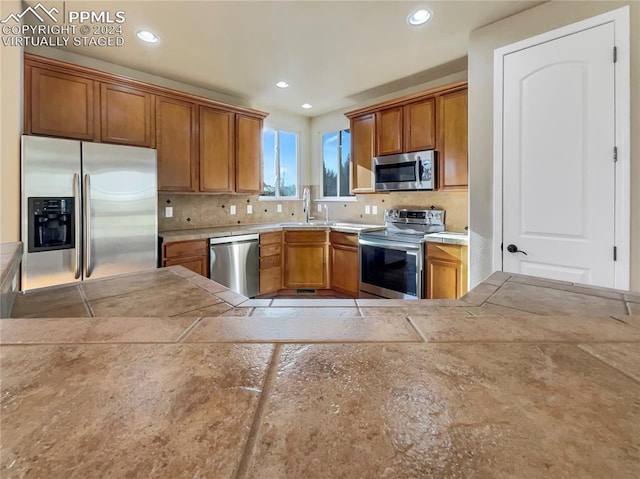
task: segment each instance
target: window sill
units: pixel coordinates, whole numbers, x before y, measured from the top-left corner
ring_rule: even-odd
[[[349,196],[345,197],[323,197],[317,198],[313,201],[318,202],[357,202],[357,197],[355,196]]]
[[[258,196],[258,201],[260,202],[264,201],[265,202],[273,202],[300,201],[302,200],[298,197],[280,197],[262,196]]]

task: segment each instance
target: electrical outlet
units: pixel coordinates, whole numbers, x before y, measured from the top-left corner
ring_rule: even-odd
[[[166,218],[170,218],[173,217],[173,207],[165,207],[165,216]]]
[[[253,212],[253,205],[249,204],[247,204],[246,209],[247,214],[252,214]]]
[[[378,209],[377,205],[373,205],[372,208],[372,214],[377,215],[378,213]]]
[[[236,215],[236,205],[230,205],[230,210],[229,208],[230,214],[231,215]]]
[[[277,211],[278,213],[282,213],[282,206],[281,204],[277,204]]]
[[[365,215],[367,215],[371,214],[371,209],[370,205],[365,205]]]
[[[317,212],[321,213],[323,209],[321,204],[317,204]]]

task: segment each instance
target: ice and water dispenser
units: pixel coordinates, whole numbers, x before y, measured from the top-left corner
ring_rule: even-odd
[[[55,250],[70,249],[75,247],[74,222],[74,197],[28,197],[28,252],[50,251]]]

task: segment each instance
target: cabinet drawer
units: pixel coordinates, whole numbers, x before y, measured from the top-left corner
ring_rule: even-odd
[[[272,268],[281,268],[281,255],[280,254],[272,256],[264,257],[260,258],[260,270]]]
[[[170,258],[204,255],[207,253],[208,247],[208,242],[205,240],[174,242],[164,245],[164,258]]]
[[[282,247],[280,244],[266,245],[262,245],[261,243],[260,248],[260,257],[265,257],[275,255],[280,255],[282,251]]]
[[[356,234],[337,232],[332,231],[330,234],[330,242],[333,244],[337,244],[354,247],[358,248],[358,235]]]
[[[452,245],[437,243],[426,243],[426,256],[429,258],[435,258],[450,261],[466,262],[466,245]]]
[[[264,233],[260,234],[260,245],[277,244],[282,244],[282,234],[281,230],[276,232]]]
[[[327,238],[327,231],[286,231],[285,234],[285,243],[322,243],[326,242]]]

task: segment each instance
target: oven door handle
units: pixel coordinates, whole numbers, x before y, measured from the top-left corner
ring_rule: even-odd
[[[395,242],[387,242],[373,241],[365,239],[359,238],[359,245],[369,246],[402,251],[406,251],[414,254],[419,253],[422,249],[422,244],[409,243]]]

